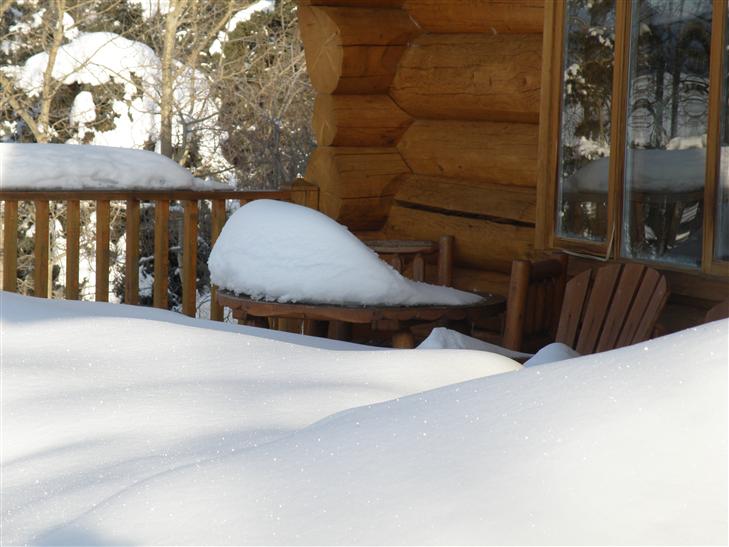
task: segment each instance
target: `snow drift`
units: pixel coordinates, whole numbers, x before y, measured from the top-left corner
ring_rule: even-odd
[[[134,544],[719,544],[727,542],[727,364],[729,320],[724,320],[627,348],[522,370],[506,358],[466,350],[349,352],[329,351],[159,321],[116,317],[58,318],[57,303],[2,294],[3,538],[7,543]],[[519,372],[479,377],[511,369]]]
[[[344,227],[320,212],[302,206],[269,200],[257,200],[244,205],[227,221],[209,257],[211,281],[219,287],[260,299],[283,302],[303,302],[362,305],[417,305],[430,304],[463,305],[481,301],[480,296],[450,288],[411,281],[405,278],[383,261],[370,249]]]

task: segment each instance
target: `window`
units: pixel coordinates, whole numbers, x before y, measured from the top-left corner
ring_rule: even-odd
[[[632,0],[568,0],[551,4],[555,45],[550,62],[556,82],[551,82],[552,104],[560,104],[558,124],[550,129],[555,142],[549,152],[551,179],[547,179],[545,225],[551,246],[656,263],[686,269],[712,271],[716,263],[729,261],[729,79],[728,0]]]

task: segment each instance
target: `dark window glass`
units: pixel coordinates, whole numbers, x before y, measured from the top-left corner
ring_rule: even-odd
[[[698,267],[701,259],[703,191],[705,175],[712,7],[712,0],[641,0],[632,3],[632,27],[630,43],[623,226],[623,256]]]
[[[615,22],[615,0],[569,0],[566,7],[561,126],[558,173],[557,234],[563,237],[603,242],[606,238],[607,210],[608,166],[610,151],[610,117],[614,54]]]

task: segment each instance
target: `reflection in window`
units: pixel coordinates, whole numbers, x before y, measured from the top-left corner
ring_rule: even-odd
[[[727,17],[725,34],[723,69],[724,80],[722,83],[721,120],[719,178],[719,188],[717,198],[717,211],[715,230],[715,258],[722,260],[729,260],[729,3],[728,1]]]
[[[703,191],[705,171],[712,5],[712,0],[640,0],[632,4],[632,17],[625,175],[623,238],[623,255],[663,262],[699,266],[701,257]]]
[[[561,133],[558,170],[559,188],[557,210],[557,234],[563,237],[600,241],[605,241],[607,218],[608,159],[610,151],[610,114],[614,56],[615,0],[572,0],[567,3],[565,27],[566,36],[564,52]]]

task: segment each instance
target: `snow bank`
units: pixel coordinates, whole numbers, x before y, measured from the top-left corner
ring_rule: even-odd
[[[89,145],[35,144],[3,143],[0,147],[0,186],[3,190],[102,189],[118,190],[127,189],[153,190],[158,189],[204,189],[213,188],[214,183],[195,178],[191,173],[169,158],[149,151]]]
[[[438,327],[433,329],[428,337],[419,344],[417,348],[426,350],[439,349],[466,349],[491,352],[506,356],[512,359],[525,359],[533,356],[532,354],[515,351],[465,335],[456,331],[443,327]]]
[[[137,307],[139,317],[132,317],[129,306],[58,302],[0,293],[0,335],[2,339],[1,397],[2,532],[3,544],[57,543],[41,537],[58,526],[68,524],[104,502],[121,497],[135,485],[189,466],[193,469],[215,459],[244,452],[288,436],[339,411],[387,400],[486,375],[517,370],[521,367],[509,359],[480,352],[356,351],[335,351],[291,344],[252,336],[248,332],[227,332],[160,321],[160,311]],[[106,545],[125,541],[89,530],[74,541]],[[168,544],[187,544],[184,520],[166,529]],[[207,521],[217,509],[210,504],[197,515]],[[269,493],[262,491],[245,494],[252,500]],[[154,507],[148,506],[150,522],[158,520]],[[138,318],[147,312],[152,319]],[[363,451],[370,443],[363,438]]]
[[[208,264],[212,282],[220,287],[258,299],[283,302],[305,302],[362,305],[417,305],[430,304],[463,305],[480,301],[482,297],[454,289],[415,282],[405,278],[388,265],[343,226],[318,211],[289,203],[266,200],[256,200],[239,209],[226,223],[210,255]]]
[[[42,315],[33,323],[3,325],[3,532],[6,543],[137,544],[717,544],[727,543],[727,370],[729,321],[724,320],[627,348],[479,379],[495,369],[497,357],[466,351],[334,352],[305,348],[233,334],[139,320],[100,318],[44,321]]]

